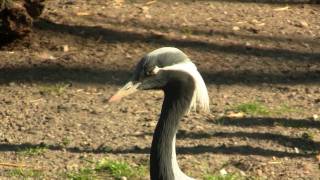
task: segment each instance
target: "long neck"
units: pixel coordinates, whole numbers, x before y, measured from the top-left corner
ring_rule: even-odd
[[[150,172],[151,180],[178,180],[177,174],[179,175],[183,174],[180,170],[176,161],[175,146],[175,136],[179,125],[179,121],[189,108],[192,99],[193,93],[193,87],[187,84],[179,83],[173,83],[164,90],[165,94],[164,102],[163,103],[160,118],[157,125],[154,133],[153,138],[151,149],[150,164]]]

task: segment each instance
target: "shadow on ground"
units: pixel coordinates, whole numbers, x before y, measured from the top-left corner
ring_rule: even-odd
[[[248,145],[244,146],[227,146],[223,145],[214,147],[215,146],[211,146],[200,145],[192,147],[177,147],[177,154],[201,154],[205,153],[224,154],[228,154],[251,155],[257,155],[269,157],[271,156],[280,157],[314,157],[315,153],[302,153],[286,152],[267,149],[264,149],[260,147],[253,147]],[[25,143],[27,144],[0,144],[0,151],[5,152],[12,151],[17,153],[26,150],[34,148],[38,148],[40,147],[55,151],[60,151],[65,150],[72,153],[101,153],[122,154],[150,154],[150,148],[144,148],[132,147],[127,149],[111,150],[106,149],[102,148],[97,149],[77,147],[65,147],[58,145],[35,144],[31,144]]]
[[[99,26],[81,26],[73,25],[59,24],[45,20],[40,20],[35,26],[40,30],[51,31],[61,33],[66,33],[84,38],[89,38],[100,39],[106,43],[135,42],[141,42],[146,43],[159,44],[164,46],[187,47],[202,51],[212,51],[221,52],[229,54],[248,55],[260,57],[266,57],[281,58],[285,60],[294,60],[315,62],[319,62],[320,53],[298,52],[293,51],[284,49],[273,48],[253,47],[248,47],[244,45],[222,45],[214,43],[204,41],[185,39],[180,39],[167,37],[163,35],[159,35],[151,33],[144,33],[140,32],[126,31],[111,29],[103,28]]]
[[[216,72],[210,71],[212,72],[205,71],[201,72],[207,84],[208,83],[220,85],[225,84],[243,84],[254,85],[263,83],[278,84],[301,84],[320,83],[320,70],[318,71],[297,72],[277,73],[270,72],[268,73],[261,73],[253,71],[224,71]]]
[[[316,151],[320,149],[320,143],[307,138],[308,137],[292,137],[279,134],[270,133],[262,132],[263,133],[255,132],[245,132],[241,131],[231,132],[194,132],[184,131],[182,130],[177,132],[177,139],[206,139],[210,138],[229,139],[233,139],[237,138],[241,140],[250,141],[250,139],[255,140],[257,140],[272,141],[272,145],[276,143],[283,146],[293,148],[299,148],[300,150],[307,151]],[[140,137],[146,136],[152,136],[152,133],[146,133],[139,135],[134,135]]]
[[[252,34],[239,33],[232,31],[221,30],[209,28],[200,27],[200,28],[196,26],[188,27],[180,25],[171,26],[166,24],[151,24],[145,21],[131,20],[131,19],[123,22],[119,22],[118,18],[114,18],[106,17],[102,16],[103,19],[98,19],[106,23],[104,24],[109,24],[120,29],[123,29],[123,24],[126,24],[126,26],[152,31],[153,33],[158,32],[172,32],[170,31],[178,32],[182,34],[188,34],[204,36],[210,36],[210,39],[217,39],[221,38],[230,39],[237,39],[241,41],[250,40],[265,42],[270,42],[277,43],[281,42],[286,43],[300,45],[303,43],[308,43],[312,47],[320,46],[320,42],[315,38],[303,36],[298,37],[278,36],[270,36],[259,34],[254,33],[252,29],[246,29]],[[92,22],[96,22],[96,17],[86,16],[85,19]],[[42,27],[41,22],[38,27]]]
[[[105,69],[87,68],[83,67],[79,68],[73,68],[54,65],[36,65],[38,66],[26,67],[21,67],[17,66],[13,67],[6,67],[0,68],[0,84],[7,84],[13,82],[27,83],[40,82],[49,82],[53,83],[58,82],[74,82],[86,84],[101,84],[122,85],[130,76],[132,72],[130,70],[122,69],[113,70],[111,69]],[[238,72],[236,71],[232,72],[228,71],[214,72],[203,71],[202,74],[207,84],[227,85],[230,84],[244,84],[253,85],[262,83],[279,84],[297,84],[316,83],[320,83],[320,72],[314,72],[294,73],[294,72],[287,74],[260,73],[247,71],[245,72],[242,71]]]
[[[294,119],[280,118],[256,117],[235,118],[221,117],[223,118],[215,119],[208,119],[209,122],[219,125],[228,126],[238,126],[242,127],[255,126],[279,126],[297,128],[314,128],[319,129],[320,127],[320,122],[318,121],[311,120],[305,119]]]
[[[241,139],[246,138],[258,140],[265,140],[272,141],[286,147],[294,148],[298,148],[303,151],[299,153],[291,152],[281,151],[269,149],[265,149],[262,147],[254,147],[250,145],[230,146],[223,145],[217,146],[200,145],[192,147],[177,147],[177,152],[180,154],[201,154],[205,153],[224,154],[254,155],[264,156],[269,157],[269,156],[282,157],[314,157],[317,151],[320,147],[320,143],[304,138],[300,138],[287,136],[279,134],[268,133],[248,132],[210,132],[212,133],[204,132],[195,132],[179,131],[176,138],[181,139],[189,138],[193,139],[208,138],[214,137],[217,138],[232,138],[230,139],[239,138]],[[112,149],[112,147],[103,146],[95,149],[91,147],[65,147],[61,145],[39,144],[31,144],[27,143],[23,144],[10,144],[0,144],[0,151],[12,151],[17,152],[25,150],[32,148],[36,148],[41,147],[56,151],[65,150],[74,153],[101,153],[124,154],[147,154],[150,152],[150,148],[142,148],[135,146],[125,149]],[[153,134],[147,133],[143,135],[151,135]]]
[[[133,32],[102,28],[103,27],[77,26],[59,24],[43,20],[41,20],[34,25],[37,29],[45,31],[51,31],[59,33],[66,33],[84,38],[93,38],[102,39],[105,43],[134,42],[145,42],[167,46],[188,47],[202,51],[215,51],[232,54],[249,55],[264,57],[281,58],[282,60],[293,60],[298,63],[305,62],[317,64],[320,62],[320,53],[297,52],[289,50],[279,49],[268,49],[257,47],[248,49],[245,45],[233,45],[225,46],[209,42],[184,39],[174,39],[149,33]],[[45,64],[34,64],[33,66],[27,67],[16,66],[14,67],[4,67],[0,68],[0,83],[21,82],[49,82],[72,81],[82,83],[112,84],[117,85],[121,85],[127,80],[131,73],[129,70],[122,69],[117,70],[111,69],[98,69],[87,67],[82,67],[81,63],[78,68],[71,68],[56,64],[47,65]],[[293,71],[276,73],[272,72],[265,73],[252,70],[216,71],[211,71],[205,70],[201,72],[207,83],[218,84],[235,84],[239,83],[244,84],[275,83],[297,84],[310,83],[320,83],[320,70],[311,71],[307,70],[297,72]]]
[[[189,147],[177,147],[177,154],[194,154],[192,155],[199,154],[209,153],[218,154],[227,154],[248,155],[256,155],[268,157],[313,157],[317,154],[315,153],[302,153],[286,152],[268,149],[264,149],[260,147],[253,147],[249,145],[237,146],[224,146],[226,145],[217,146],[197,145],[199,146]],[[132,154],[130,153],[139,154],[147,154],[150,152],[150,148],[145,148],[141,149],[135,147],[131,148],[122,150],[115,150],[110,153],[119,154]]]
[[[81,68],[72,68],[57,66],[56,65],[50,66],[40,66],[33,67],[20,67],[4,68],[0,68],[0,84],[7,84],[11,82],[25,82],[29,83],[40,82],[48,82],[52,83],[61,82],[75,82],[87,84],[105,84],[122,85],[130,76],[130,72],[126,70],[117,70],[103,69]]]
[[[213,137],[220,138],[227,138],[231,139],[235,138],[244,139],[265,140],[269,141],[273,141],[273,145],[275,143],[288,147],[294,148],[298,148],[302,150],[311,151],[315,151],[319,149],[320,149],[320,143],[312,141],[313,140],[305,138],[297,137],[291,137],[279,134],[268,133],[248,132],[243,132],[239,131],[235,132],[210,132],[212,133],[204,132],[191,132],[179,131],[181,132],[177,134],[177,138],[186,139],[184,138],[196,139],[209,138]]]

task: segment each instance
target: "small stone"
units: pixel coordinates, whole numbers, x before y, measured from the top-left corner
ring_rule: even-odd
[[[96,115],[100,113],[98,112],[97,111],[93,109],[94,110],[90,110],[90,113],[94,115]]]
[[[240,174],[243,176],[246,176],[245,172],[241,171],[240,170]]]
[[[150,117],[144,117],[144,121],[153,121],[154,119]]]
[[[144,6],[140,8],[144,11],[142,12],[146,12],[150,9],[149,8],[148,6]]]
[[[306,174],[311,173],[309,172],[313,169],[311,165],[309,164],[305,164],[301,165],[303,166],[304,173],[308,173]]]
[[[310,45],[306,43],[302,43],[302,47],[303,46],[307,48],[310,48]]]
[[[242,118],[246,115],[242,112],[229,112],[226,116],[230,118]]]
[[[123,180],[127,180],[127,177],[123,176],[119,179]]]
[[[69,50],[69,46],[67,45],[63,45],[63,52],[68,52]]]
[[[146,127],[155,127],[156,126],[156,122],[152,121],[150,122],[148,122],[143,125]]]
[[[248,32],[249,31],[256,34],[260,32],[259,31],[257,28],[250,27],[252,28],[248,28]]]
[[[303,27],[308,27],[309,26],[307,22],[305,21],[300,21],[300,26]]]
[[[70,170],[74,170],[78,169],[78,164],[68,164],[66,167],[66,169],[70,171]]]
[[[320,67],[317,65],[312,65],[312,67],[311,65],[309,69],[312,71],[315,71],[319,69]]]
[[[21,126],[19,126],[18,129],[18,131],[25,131],[27,129],[25,127]]]
[[[197,124],[194,128],[198,130],[203,130],[204,128],[202,126],[198,125]]]
[[[228,174],[226,170],[224,169],[221,169],[219,172],[221,173],[219,174],[223,176]]]
[[[240,29],[240,27],[236,26],[235,25],[232,29],[232,30],[237,31],[241,30]]]
[[[307,28],[309,26],[307,22],[305,21],[301,21],[293,23],[294,26],[301,28]]]
[[[127,113],[128,112],[128,108],[124,107],[125,108],[121,108],[120,111],[123,113]]]
[[[13,141],[11,138],[7,137],[3,140],[8,143],[12,143]]]
[[[313,115],[313,120],[319,120],[319,116],[316,114]]]

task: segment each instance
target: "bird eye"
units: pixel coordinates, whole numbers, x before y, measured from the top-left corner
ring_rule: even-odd
[[[147,69],[144,70],[145,74],[145,76],[152,76],[157,74],[159,70],[159,69],[156,65],[155,67]]]
[[[147,70],[146,72],[145,70],[145,75],[148,76],[154,75],[153,70]]]

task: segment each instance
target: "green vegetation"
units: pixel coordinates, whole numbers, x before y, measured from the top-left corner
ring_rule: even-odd
[[[72,141],[68,138],[66,137],[65,136],[62,140],[61,144],[64,146],[68,146],[71,142]]]
[[[187,35],[192,35],[193,33],[192,29],[188,28],[184,28],[180,31],[184,34]]]
[[[128,164],[124,162],[112,161],[104,159],[98,163],[98,164],[96,168],[97,171],[102,171],[106,170],[107,171],[114,177],[119,179],[124,176],[125,177],[130,177],[133,175],[134,171]]]
[[[67,172],[66,177],[71,180],[93,180],[97,179],[97,176],[95,170],[90,168],[83,168],[78,171]]]
[[[277,107],[273,108],[270,108],[259,102],[253,101],[254,102],[250,102],[242,103],[232,107],[231,108],[232,111],[241,112],[247,115],[254,116],[272,115],[271,114],[277,115],[281,115],[289,113],[298,112],[299,112],[299,110],[290,106],[286,104],[282,104]]]
[[[286,104],[283,104],[281,105],[272,111],[276,114],[282,115],[287,113],[298,112],[299,110],[295,108],[291,107],[290,106]]]
[[[61,83],[53,84],[42,84],[39,88],[40,92],[44,94],[53,94],[60,95],[64,93],[69,86],[70,88],[70,84],[62,82]]]
[[[244,103],[240,104],[233,108],[236,111],[245,113],[245,114],[254,116],[261,115],[268,115],[270,112],[270,110],[265,106],[258,102],[247,102],[249,103]]]
[[[33,147],[27,148],[19,149],[17,153],[20,155],[29,156],[33,156],[40,155],[44,154],[47,150],[47,147],[41,146],[35,146],[37,147]]]
[[[68,179],[75,180],[93,180],[98,179],[102,177],[112,177],[116,179],[121,179],[121,177],[126,177],[129,179],[142,177],[147,175],[147,170],[145,166],[131,167],[128,163],[120,161],[114,161],[106,159],[103,159],[96,163],[96,164],[94,168],[83,168],[78,171],[72,172],[68,172],[66,175]]]
[[[313,133],[309,131],[306,132],[305,131],[302,135],[302,138],[307,140],[312,141],[314,140],[314,135],[315,137],[314,133]]]
[[[247,178],[242,176],[238,174],[228,174],[224,175],[205,175],[203,179],[204,180],[244,180],[249,179],[251,178]]]
[[[18,168],[14,168],[16,169],[10,169],[8,173],[9,176],[12,177],[18,177],[20,180],[20,178],[27,179],[40,179],[43,175],[43,173],[42,172],[38,170],[26,169]]]
[[[131,167],[128,163],[124,162],[116,161],[112,161],[107,159],[103,159],[98,164],[97,163],[96,170],[101,172],[103,171],[107,171],[112,176],[116,178],[116,179],[120,179],[122,177],[128,177],[126,178],[134,177],[138,177],[142,176],[146,174],[146,168],[142,166],[137,167],[135,168]]]

